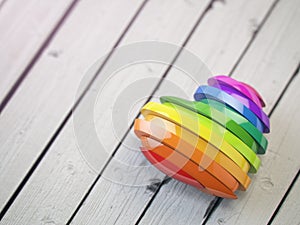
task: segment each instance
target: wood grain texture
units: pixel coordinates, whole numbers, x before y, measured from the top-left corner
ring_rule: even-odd
[[[42,165],[38,168],[4,218],[5,222],[18,222],[28,224],[40,223],[45,218],[58,224],[65,223],[72,213],[92,182],[91,177],[95,178],[96,174],[87,166],[78,149],[77,150],[76,140],[73,133],[73,126],[72,121],[69,121],[63,131],[50,150],[49,154],[44,159]],[[152,40],[167,41],[172,43],[181,44],[208,3],[208,1],[202,2],[194,1],[190,3],[179,1],[164,1],[163,5],[160,1],[156,0],[148,3],[133,25],[122,44],[145,40]],[[140,78],[148,77],[150,72],[159,79],[162,73],[160,69],[166,67],[159,65],[151,67],[137,66],[120,74],[125,76],[114,83],[114,87],[121,87],[135,80],[138,73]],[[141,210],[153,193],[149,192],[148,196],[144,195],[145,187],[139,188],[133,189],[138,192],[135,199],[131,199],[131,201],[125,201],[121,198],[118,200],[119,204],[131,204],[137,209]],[[121,221],[121,219],[128,221],[132,221],[135,214],[122,214],[125,208],[113,206],[114,212],[111,218],[107,216],[102,218],[103,221]],[[116,185],[110,182],[102,193],[103,197],[99,196],[99,200],[96,204],[102,204],[101,202],[106,200],[108,191],[112,197],[117,195],[118,189],[115,190],[109,187]],[[110,137],[106,139],[106,145],[109,151],[113,150],[117,144],[116,137]],[[101,128],[106,128],[105,119],[106,121],[105,112],[100,114],[94,113],[99,116],[95,119]],[[86,23],[85,26],[92,30],[84,32],[87,34],[99,28],[99,24]],[[160,179],[164,176],[160,172],[154,171],[148,179]],[[95,8],[95,3],[90,3],[84,6],[78,5],[77,11],[83,14],[88,11],[78,11],[89,6]],[[128,200],[127,193],[132,191],[132,187],[127,186],[123,188],[124,198]],[[150,93],[153,89],[156,83],[152,82],[149,86],[145,86],[146,92]],[[98,9],[92,10],[96,15],[91,14],[91,9],[88,10],[91,17],[98,15],[103,21],[103,15],[99,15]],[[66,25],[60,33],[66,32],[70,35],[71,28]],[[93,45],[94,50],[96,41],[91,40],[86,40],[86,45]],[[75,11],[70,20],[80,19],[81,15],[77,15]],[[85,59],[87,53],[82,53],[82,60],[87,61],[91,61],[91,59]],[[71,46],[77,43],[83,43],[82,40],[77,40],[76,43],[68,42]],[[110,205],[104,204],[106,209],[112,212]],[[143,157],[139,156],[142,164],[146,163]],[[114,99],[108,99],[107,110],[111,110],[108,102]],[[64,47],[67,43],[59,43],[53,42]],[[60,95],[64,94],[64,89],[60,89]],[[107,13],[113,9],[106,7]],[[73,87],[69,87],[67,92],[71,92]],[[93,36],[94,40],[103,38]],[[79,84],[72,82],[72,86],[76,86]],[[70,104],[65,98],[64,104]],[[35,126],[44,126],[42,122]],[[118,6],[121,10],[125,6]],[[62,112],[64,108],[56,110]],[[43,207],[39,204],[42,200]],[[92,86],[91,92],[95,91]],[[104,157],[103,162],[108,159]],[[117,14],[122,12],[114,11]],[[103,23],[108,23],[106,19]],[[39,115],[44,114],[39,111]],[[60,171],[66,171],[64,174]],[[84,66],[83,62],[80,66]]]
[[[292,188],[289,194],[283,204],[280,208],[278,213],[276,214],[275,218],[272,223],[272,224],[276,225],[287,224],[295,224],[299,225],[300,223],[300,213],[299,215],[300,209],[299,201],[300,191],[300,182],[299,177],[296,182]]]
[[[297,88],[299,84],[299,75],[292,84],[287,91],[271,117],[271,134],[267,136],[270,142],[267,154],[261,157],[262,161],[262,165],[259,171],[253,178],[252,184],[246,194],[239,195],[239,200],[235,201],[224,200],[208,222],[207,224],[266,224],[269,220],[292,180],[300,167],[298,158],[300,152],[293,146],[296,146],[299,120],[296,115],[299,109],[298,104],[293,104],[299,97],[299,92]],[[300,5],[298,1],[282,1],[277,5],[265,26],[258,35],[254,43],[235,72],[234,77],[239,77],[249,83],[255,85],[265,98],[267,102],[267,113],[273,107],[278,97],[288,82],[290,77],[296,69],[300,59],[300,47],[297,45],[300,35],[298,28],[300,24],[299,15]]]
[[[0,183],[6,185],[1,185],[0,190],[0,209],[4,205],[33,163],[45,147],[47,143],[74,103],[74,98],[79,84],[85,72],[91,63],[111,49],[125,28],[140,6],[142,1],[95,1],[81,1],[59,33],[45,51],[40,60],[33,69],[16,93],[1,115],[0,122],[1,132],[0,141],[1,145],[0,154],[1,159],[0,174]],[[114,26],[109,25],[111,21],[114,21]]]
[[[205,17],[186,47],[196,54],[210,69],[214,75],[219,74],[224,74],[228,75],[239,58],[255,34],[258,28],[262,23],[268,11],[274,2],[274,0],[262,1],[245,1],[232,0],[228,1],[218,1],[214,2],[213,7],[209,14]]]
[[[5,187],[1,186],[0,190],[2,202],[6,200],[39,154],[71,106],[78,85],[86,69],[97,57],[111,48],[140,4],[140,2],[98,2],[94,1],[81,3],[54,40],[6,109],[0,121],[0,126],[8,134],[1,131],[0,144],[5,147],[0,149],[0,157],[4,159],[0,167],[0,183],[5,182]],[[267,113],[271,110],[288,83],[299,62],[299,4],[295,1],[280,1],[263,26],[257,30],[273,1],[226,1],[226,5],[217,1],[201,23],[187,47],[196,53],[215,73],[229,73],[243,52],[246,51],[233,74],[235,78],[248,82],[257,88],[267,100]],[[173,180],[162,186],[151,205],[147,208],[164,175],[151,166],[138,150],[139,142],[131,130],[108,166],[73,220],[73,224],[131,224],[138,220],[143,210],[148,209],[141,224],[199,224],[212,197],[201,193],[193,188]],[[269,153],[264,156],[261,169],[253,178],[253,182],[247,193],[240,193],[237,201],[224,200],[208,222],[210,224],[266,224],[276,208],[300,166],[296,139],[299,132],[297,113],[300,106],[294,103],[300,98],[299,86],[300,78],[297,74],[272,115]],[[96,172],[84,162],[84,152],[78,150],[72,121],[68,121],[62,132],[55,141],[46,156],[12,206],[1,223],[6,224],[65,224],[96,177]],[[116,108],[114,104],[126,88],[140,80],[152,77],[157,78],[140,88],[149,96],[167,66],[148,63],[141,65],[133,65],[117,72],[105,87],[106,98],[100,97],[95,106],[95,122],[98,134],[103,140],[106,153],[102,155],[95,148],[95,154],[100,155],[99,168],[103,167],[110,154],[116,147],[122,135],[145,100],[145,96],[136,99],[129,112]],[[208,2],[188,1],[159,1],[153,0],[148,3],[131,28],[121,44],[126,44],[143,40],[161,40],[177,44],[181,44]],[[157,96],[166,94],[171,95],[191,96],[197,84],[189,79],[180,71],[172,69],[155,94]],[[118,117],[117,124],[112,124],[110,116],[115,113]],[[120,125],[119,136],[114,133],[114,125]],[[98,91],[97,86],[93,86],[87,94]],[[198,82],[205,82],[205,76],[199,76]],[[127,121],[127,126],[121,126],[121,121]],[[94,147],[92,142],[86,147]],[[84,107],[86,100],[79,107]],[[283,207],[288,210],[289,205]],[[178,85],[176,90],[174,84]]]
[[[72,0],[60,1],[56,2],[49,0],[43,1],[33,0],[27,1],[24,5],[20,4],[20,1],[14,0],[9,0],[2,6],[0,14],[0,59],[1,57],[0,64],[1,77],[0,88],[0,103],[19,77],[30,63],[41,46],[50,34],[54,27],[64,14],[69,5],[72,3]],[[0,2],[0,8],[2,3]]]

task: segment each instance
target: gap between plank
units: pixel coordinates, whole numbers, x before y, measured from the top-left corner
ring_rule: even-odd
[[[69,6],[61,18],[57,23],[54,28],[49,35],[42,44],[41,46],[30,61],[21,74],[15,82],[4,98],[0,105],[0,115],[8,103],[22,83],[23,81],[29,73],[41,56],[50,43],[64,23],[75,7],[79,1],[80,0],[74,0]],[[0,10],[3,5],[7,0],[4,0],[0,6]],[[0,218],[1,220],[1,215]]]
[[[280,94],[274,105],[270,111],[268,115],[269,118],[271,118],[272,114],[279,104],[282,98],[291,84],[292,82],[299,73],[300,69],[300,61],[296,69],[293,73],[289,80],[285,86],[283,90]],[[200,225],[204,225],[206,224],[213,213],[217,208],[220,204],[223,199],[224,198],[216,197],[211,201],[211,202],[203,218],[202,224]],[[299,177],[299,169],[298,173],[292,182],[290,186],[282,199],[273,215],[272,216],[270,220],[268,224],[270,224],[270,221],[272,222],[275,217],[275,215],[274,214],[276,214],[290,191],[290,190],[296,181],[295,179],[298,175]]]
[[[137,220],[137,221],[133,224],[138,225],[144,216],[147,210],[151,205],[152,203],[155,199],[155,198],[159,192],[163,185],[167,184],[172,178],[168,176],[165,176],[162,182],[159,182],[157,189],[155,190],[153,195],[150,199],[145,208],[142,212],[138,219]]]
[[[89,83],[82,93],[68,112],[62,122],[56,130],[42,151],[25,176],[4,207],[0,213],[0,222],[4,216],[17,197],[24,187],[28,181],[35,170],[39,165],[58,136],[72,115],[73,112],[77,107],[83,98],[102,69],[113,53],[115,49],[119,44],[133,23],[144,7],[147,1],[149,0],[145,0],[138,9],[120,36],[117,40],[112,49]],[[70,13],[76,4],[80,0],[75,0],[71,5],[67,11],[67,14],[65,14],[64,19],[66,19],[66,15]],[[46,48],[52,38],[47,38],[48,42],[45,46]],[[26,73],[24,77],[16,88],[16,90],[25,77]],[[63,20],[59,24],[61,27]],[[45,48],[43,48],[40,54],[41,54]],[[2,107],[1,109],[2,103],[0,109],[0,115]],[[57,27],[56,31],[60,28]]]
[[[292,189],[296,182],[299,177],[300,173],[300,168],[297,173],[289,186],[285,194],[281,200],[273,214],[267,224],[269,225],[272,224],[273,221],[279,211],[281,207],[285,201],[287,197]]]

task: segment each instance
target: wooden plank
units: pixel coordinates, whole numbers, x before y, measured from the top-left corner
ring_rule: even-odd
[[[53,221],[59,224],[65,223],[70,216],[96,175],[86,164],[77,148],[76,141],[73,132],[73,126],[72,121],[69,121],[63,131],[63,132],[54,143],[43,163],[38,168],[30,180],[3,219],[3,220],[17,223],[34,224],[43,221]],[[149,2],[133,25],[122,44],[144,40],[158,40],[181,44],[189,32],[208,3],[208,1],[195,1],[191,2],[175,1],[160,1],[156,0]],[[160,69],[166,67],[160,65],[153,68],[144,66],[139,66],[135,69],[126,72],[122,79],[119,79],[118,84],[114,83],[115,87],[120,87],[131,81],[136,79],[136,74],[141,71],[141,77],[147,77],[150,71],[157,73],[157,77],[161,76]],[[91,9],[83,11],[81,15],[74,14],[71,19],[82,19],[82,14],[87,13],[94,16],[99,15],[98,19],[103,21],[103,16],[98,13],[99,9],[92,10],[95,15],[91,13]],[[96,37],[92,36],[93,40],[86,40],[85,44],[91,44],[89,51],[95,48],[96,40],[102,40],[101,36]],[[117,145],[114,136],[107,140],[108,146],[111,142],[110,151]],[[97,24],[84,23],[89,25],[90,31],[84,32],[88,34],[100,26]],[[72,82],[72,86],[68,86],[68,92],[72,92],[79,84]],[[86,55],[91,53],[87,52],[81,54],[82,60],[91,62],[91,59],[85,59]],[[62,31],[66,30],[65,35],[73,35],[70,28],[66,27]],[[151,92],[155,84],[153,83],[149,87],[145,87],[147,93]],[[40,112],[35,116],[40,116],[41,119],[46,117],[45,112]],[[85,3],[89,6],[95,8],[95,3]],[[70,103],[68,99],[64,99],[62,104],[66,104]],[[106,6],[106,10],[110,14],[112,9]],[[56,44],[64,46],[67,44],[65,39],[65,43],[58,43]],[[65,93],[65,88],[61,88],[61,95]],[[44,123],[41,122],[35,126],[44,126]],[[103,118],[102,123],[105,118],[102,113],[98,116]],[[77,54],[68,54],[68,57],[73,57]],[[55,102],[50,102],[49,105],[55,106]],[[121,5],[117,7],[121,9],[125,7]],[[28,86],[24,93],[28,92],[29,88]],[[111,220],[117,219],[117,214]],[[33,96],[29,92],[26,96]],[[164,176],[156,172],[157,176]],[[170,61],[174,57],[176,52],[175,51]],[[60,107],[57,111],[63,112]],[[83,10],[79,4],[78,9]],[[83,39],[78,38],[82,44]],[[102,22],[108,23],[108,19]],[[107,103],[107,109],[111,108]],[[12,100],[19,99],[19,96]],[[20,213],[24,211],[25,209],[26,213]],[[92,87],[91,92],[94,91]]]
[[[5,2],[0,2],[1,13],[0,14],[0,59],[1,57],[0,66],[1,75],[0,90],[0,102],[2,102],[5,96],[25,69],[31,62],[41,47],[64,14],[69,6],[73,1],[71,0],[55,2],[50,0],[44,1],[32,0],[26,1],[26,4],[20,6],[20,1],[16,0],[8,0],[1,9],[1,5]]]
[[[251,41],[258,28],[263,22],[264,18],[270,8],[276,1],[269,1],[271,0],[261,2],[255,1],[252,2],[231,0],[224,3],[221,1],[216,1],[213,6],[213,10],[203,19],[201,26],[198,27],[190,42],[188,43],[187,48],[194,52],[208,67],[214,75],[219,74],[229,74],[233,68],[234,64],[238,61],[241,55]]]
[[[115,161],[111,162],[97,183],[86,202],[74,219],[74,224],[80,224],[84,223],[91,224],[101,221],[103,223],[135,223],[140,215],[142,210],[149,201],[151,197],[149,193],[152,186],[155,190],[155,184],[163,179],[152,171],[145,171],[139,170],[138,174],[142,173],[146,176],[153,173],[153,180],[148,182],[148,186],[131,188],[124,185],[113,183],[115,177],[120,177],[128,180],[126,167],[123,167],[120,162],[132,165],[137,165],[144,164],[140,161],[141,153],[126,149],[130,146],[130,149],[137,149],[132,146],[139,146],[139,142],[134,135],[129,135],[114,157]],[[231,52],[241,53],[251,38],[253,33],[249,29],[248,23],[251,18],[256,18],[260,23],[272,3],[259,1],[245,2],[235,1],[229,2],[224,7],[216,8],[208,13],[198,28],[192,39],[193,43],[189,43],[187,47],[202,56],[206,56],[204,61],[207,65],[211,65],[212,71],[223,68],[223,71],[228,73],[238,59],[237,54],[230,58]],[[145,224],[185,224],[199,224],[212,197],[201,193],[192,188],[174,181],[162,187],[145,216],[141,222]],[[185,90],[185,95],[191,97],[198,84],[192,82],[178,70],[171,70],[166,79],[180,86],[180,90]],[[168,88],[169,84],[163,81],[162,85],[154,96],[167,95],[178,95],[178,90]],[[223,63],[215,60],[216,56],[207,57],[212,52],[217,52],[221,56],[225,53],[226,59]],[[222,27],[222,25],[231,24],[231,26],[223,30],[215,29],[211,29],[213,23],[217,27]],[[240,35],[236,38],[228,39],[233,31]],[[197,42],[200,40],[204,40],[207,33],[204,31],[209,31],[207,41]],[[199,76],[199,82],[205,82],[206,78]],[[240,11],[241,8],[247,8],[247,11]],[[142,101],[136,108],[138,109],[143,103]],[[232,29],[240,26],[240,30]],[[199,46],[195,49],[189,46]],[[122,198],[121,196],[114,193],[122,193]],[[114,171],[120,172],[116,176]],[[120,171],[126,171],[123,175]],[[117,221],[115,213],[119,217]],[[232,14],[232,18],[227,16]],[[229,44],[225,44],[227,39]],[[220,45],[215,45],[215,43],[220,43]],[[138,177],[132,175],[129,177]],[[173,184],[177,184],[174,188]]]
[[[80,2],[53,41],[47,48],[39,61],[27,77],[3,112],[0,119],[1,134],[0,141],[1,145],[0,154],[1,159],[0,174],[0,183],[6,185],[1,185],[0,190],[0,208],[2,208],[24,177],[27,172],[43,150],[63,120],[65,116],[72,107],[77,88],[86,70],[93,61],[112,49],[119,37],[141,5],[143,1],[113,1],[105,0],[101,1],[93,0]],[[114,21],[114,26],[111,26],[111,21]],[[54,52],[58,54],[51,54]]]
[[[272,224],[276,225],[276,224],[280,225],[281,224],[300,224],[300,213],[299,215],[300,209],[299,201],[300,191],[300,182],[299,177],[296,181],[287,197],[281,206],[278,213],[275,215],[275,219],[273,220]]]
[[[219,207],[214,213],[207,224],[213,224],[217,223],[228,224],[266,224],[269,220],[285,192],[291,181],[299,169],[299,161],[295,160],[299,157],[299,151],[293,147],[297,144],[297,138],[295,135],[299,130],[297,126],[299,122],[295,115],[296,115],[299,109],[298,105],[293,104],[299,97],[299,91],[296,89],[299,84],[299,75],[286,93],[271,118],[271,134],[267,136],[270,141],[268,152],[265,156],[262,156],[262,165],[260,170],[253,178],[252,184],[249,190],[245,194],[241,194],[239,200],[235,201],[224,200]],[[270,18],[263,29],[258,35],[254,45],[252,45],[240,66],[235,72],[235,77],[240,77],[244,80],[258,87],[258,89],[267,100],[267,113],[273,107],[280,93],[284,88],[290,76],[296,68],[300,58],[300,49],[298,43],[300,33],[298,29],[300,21],[299,15],[300,5],[299,1],[281,1],[276,7]]]
[[[249,50],[242,61],[234,72],[232,76],[254,85],[265,99],[266,105],[266,110],[269,112],[274,105],[288,81],[290,76],[294,71],[300,59],[300,49],[298,44],[300,36],[300,32],[297,28],[300,24],[300,17],[299,13],[300,9],[300,2],[292,0],[294,1],[280,1],[276,7],[270,18],[266,23],[264,28],[258,35],[254,45]],[[265,84],[271,82],[271,86],[269,88],[265,88]],[[254,76],[253,74],[260,74]],[[284,76],[281,74],[288,74]],[[278,85],[280,88],[276,88]]]

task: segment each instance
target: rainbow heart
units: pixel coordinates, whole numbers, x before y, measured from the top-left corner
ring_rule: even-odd
[[[263,133],[270,132],[270,124],[268,116],[262,110],[265,104],[262,98],[254,88],[242,82],[237,81],[227,76],[216,76],[208,79],[208,85],[200,86],[194,94],[195,101],[190,101],[175,97],[165,96],[160,98],[161,103],[152,102],[148,103],[140,110],[145,119],[136,119],[134,126],[135,132],[142,142],[141,150],[147,159],[160,170],[169,176],[191,185],[206,193],[225,198],[237,198],[235,193],[237,189],[245,191],[251,182],[248,173],[256,173],[260,165],[260,160],[257,154],[264,154],[267,148],[268,142]]]

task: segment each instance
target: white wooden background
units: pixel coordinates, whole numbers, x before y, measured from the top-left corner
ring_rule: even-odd
[[[299,64],[300,60],[300,0],[225,0],[221,1],[199,0],[54,0],[26,0],[1,0],[0,5],[0,203],[0,224],[223,224],[300,224],[299,183],[300,156],[297,139],[300,132],[299,104],[300,92]],[[122,168],[117,160],[133,165],[149,165],[139,151],[128,150],[127,145],[132,146],[137,150],[140,144],[128,127],[122,127],[119,131],[124,137],[121,143],[111,130],[112,125],[108,119],[112,112],[113,102],[120,92],[120,87],[126,87],[137,79],[152,77],[161,78],[159,89],[156,82],[150,82],[144,89],[144,96],[176,95],[176,91],[168,88],[168,80],[177,83],[190,97],[196,88],[195,83],[191,82],[179,71],[164,65],[149,63],[135,65],[118,72],[106,87],[108,97],[101,100],[101,105],[95,105],[95,124],[110,154],[101,157],[98,173],[92,169],[83,158],[77,146],[72,117],[72,110],[82,110],[90,94],[97,89],[95,84],[101,77],[101,71],[77,105],[76,91],[87,69],[98,59],[116,47],[145,40],[161,41],[185,47],[199,57],[214,74],[227,74],[252,85],[261,93],[267,103],[266,112],[271,116],[271,133],[267,135],[269,146],[267,154],[261,157],[262,165],[258,173],[253,176],[249,191],[238,193],[238,200],[223,200],[204,194],[193,188],[175,180],[163,182],[165,175],[155,169],[118,172]],[[107,177],[118,177],[123,183],[142,176],[148,181],[145,185],[133,186],[113,182]],[[138,102],[127,119],[130,125],[147,99]],[[104,64],[99,66],[105,67],[115,57],[113,52]],[[176,56],[175,52],[169,59],[170,64]]]

